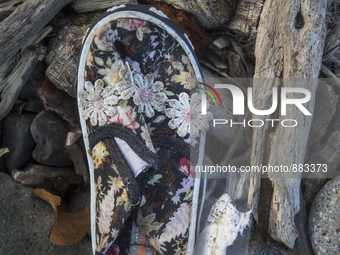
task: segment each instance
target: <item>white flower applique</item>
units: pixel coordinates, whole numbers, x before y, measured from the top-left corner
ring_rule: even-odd
[[[104,83],[102,79],[96,80],[94,85],[89,81],[85,81],[85,90],[81,95],[81,103],[84,109],[83,116],[86,121],[90,117],[90,123],[94,126],[98,125],[101,126],[105,125],[107,122],[107,117],[114,115],[116,110],[113,106],[117,104],[119,100],[118,96],[114,95],[115,91],[114,87],[108,86],[104,88]]]
[[[183,91],[179,96],[179,100],[173,99],[168,101],[171,108],[165,110],[166,115],[171,119],[168,124],[171,129],[177,129],[177,134],[181,137],[185,137],[189,133],[191,137],[196,137],[199,135],[199,131],[205,131],[209,130],[209,124],[206,122],[212,119],[212,113],[208,111],[206,115],[201,115],[201,106],[200,97],[198,93],[193,94],[190,103],[190,98],[188,94]]]
[[[165,110],[165,104],[168,100],[167,96],[163,92],[159,92],[164,88],[163,82],[159,81],[154,82],[154,75],[148,74],[143,78],[141,74],[134,74],[134,80],[136,87],[138,93],[141,101],[141,109],[144,114],[149,118],[153,117],[155,113],[154,110],[161,111]]]
[[[123,79],[115,85],[117,89],[121,99],[126,100],[130,99],[132,97],[135,105],[141,105],[141,100],[137,91],[135,87],[133,76],[128,63],[126,63],[126,67],[121,69],[119,72],[119,76]]]

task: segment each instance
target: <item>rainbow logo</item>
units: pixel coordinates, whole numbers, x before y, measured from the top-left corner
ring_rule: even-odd
[[[211,86],[207,84],[200,82],[199,83],[208,88],[215,93],[215,94],[219,100],[219,101],[222,107],[222,102],[220,97],[216,90]],[[200,89],[204,91],[211,97],[215,104],[216,107],[217,105],[216,101],[212,93],[206,89],[198,87],[198,89]]]

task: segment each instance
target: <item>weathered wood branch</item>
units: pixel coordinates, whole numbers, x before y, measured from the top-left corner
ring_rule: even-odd
[[[22,88],[26,82],[33,69],[38,61],[43,59],[46,53],[46,47],[40,47],[32,51],[28,51],[24,54],[15,68],[11,74],[5,79],[0,83],[1,100],[0,105],[0,120],[4,118],[9,112],[12,108],[15,102],[15,100],[19,94]]]
[[[270,108],[272,101],[272,88],[280,85],[276,78],[297,78],[295,79],[283,79],[282,87],[289,87],[304,88],[310,91],[312,96],[311,100],[303,105],[312,113],[314,112],[315,94],[320,69],[325,36],[325,17],[327,5],[327,0],[318,1],[314,0],[303,1],[297,0],[284,1],[276,0],[266,0],[264,5],[260,20],[255,48],[256,64],[254,78],[259,78],[254,83],[254,108],[262,110],[266,110]],[[275,175],[267,174],[273,183],[273,192],[269,222],[269,232],[273,239],[284,243],[292,249],[298,234],[294,221],[294,217],[300,209],[300,176],[287,173],[279,173]],[[286,118],[294,118],[299,124],[294,128],[288,128],[278,125],[274,133],[268,165],[275,166],[297,164],[303,164],[304,160],[307,142],[312,120],[312,116],[306,116],[296,107],[292,105],[287,107],[287,116],[281,116],[280,121]],[[252,149],[251,164],[257,166],[261,165],[263,158],[263,152],[265,147],[266,133],[269,127],[269,123],[265,128],[254,128]],[[260,181],[260,176],[254,174],[251,183],[248,200],[249,205],[256,214],[258,204]],[[294,98],[298,98],[297,93]],[[265,118],[257,116],[256,118]]]
[[[79,184],[83,183],[83,177],[80,175],[78,175],[73,171],[67,168],[62,168],[50,167],[43,165],[30,164],[26,166],[24,171],[19,170],[15,169],[12,171],[12,175],[15,181],[21,182],[21,184],[25,186],[38,187],[36,186],[53,189],[63,192],[66,191],[70,184]]]
[[[0,23],[0,63],[3,63],[14,56],[20,49],[28,47],[32,42],[30,39],[36,35],[60,10],[70,0],[42,0],[38,1],[32,0],[26,0],[23,4],[18,7],[12,14]]]

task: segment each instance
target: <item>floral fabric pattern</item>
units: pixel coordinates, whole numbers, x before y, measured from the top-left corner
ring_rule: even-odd
[[[147,184],[144,190],[143,197],[138,215],[137,224],[144,234],[149,238],[151,243],[158,253],[163,254],[181,254],[185,253],[187,245],[191,212],[191,206],[193,191],[194,179],[177,170],[179,167],[187,164],[188,160],[184,158],[181,159],[177,153],[172,159],[168,161],[164,167],[158,172],[154,176]]]
[[[204,117],[201,113],[199,93],[195,93],[197,84],[195,71],[185,51],[172,35],[161,27],[146,20],[131,18],[122,18],[111,21],[100,28],[92,40],[85,64],[85,90],[81,97],[82,106],[84,110],[83,116],[90,131],[94,131],[106,125],[118,123],[126,127],[143,142],[150,151],[155,152],[160,148],[154,148],[153,136],[168,136],[196,146],[199,142],[199,131],[209,130],[208,122],[212,116],[209,112]],[[137,178],[126,178],[125,172],[132,173],[131,169],[122,163],[119,154],[111,153],[113,145],[104,140],[96,144],[92,149],[95,186],[96,220],[96,254],[129,254],[125,236],[130,232],[124,230],[132,219],[128,216],[135,215],[138,226],[159,254],[185,254],[187,248],[194,182],[194,174],[193,165],[188,158],[179,153],[173,151],[170,158],[145,182],[139,182]],[[140,204],[132,201],[132,192],[139,188],[143,191],[140,195]],[[150,11],[161,17],[167,16],[152,6]]]
[[[105,144],[101,141],[92,148],[92,156],[94,160],[94,173],[96,196],[95,198],[97,211],[96,216],[96,254],[102,254],[106,252],[117,237],[119,232],[123,226],[125,220],[129,214],[132,205],[130,199],[128,198],[129,188],[124,181],[119,172],[114,160],[109,153]]]

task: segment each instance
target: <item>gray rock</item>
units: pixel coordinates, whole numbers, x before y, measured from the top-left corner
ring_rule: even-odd
[[[280,255],[280,253],[272,249],[269,245],[264,242],[260,234],[258,226],[254,226],[251,233],[251,239],[248,246],[248,255]]]
[[[36,65],[32,72],[30,76],[23,87],[18,97],[18,99],[25,101],[29,100],[31,98],[39,100],[39,94],[36,88],[36,85],[41,78],[42,74],[44,74],[45,70],[45,64],[42,62],[44,61],[39,61]]]
[[[91,243],[89,239],[85,237],[79,242],[70,246],[59,246],[52,243],[48,238],[50,230],[56,219],[55,213],[50,205],[40,198],[30,195],[34,188],[24,187],[14,181],[8,174],[0,173],[0,230],[0,254],[9,255],[13,254],[34,255],[76,255],[80,254],[91,255]]]
[[[32,122],[36,115],[34,114],[21,114],[15,113],[6,117],[4,121],[3,132],[3,147],[7,148],[11,151],[3,156],[6,170],[9,174],[14,169],[20,169],[27,164],[28,161],[32,159],[32,153],[35,147],[35,143],[30,132],[30,126]]]
[[[52,166],[65,166],[73,164],[68,153],[64,148],[68,132],[70,132],[67,122],[57,115],[46,110],[44,110],[36,116],[31,126],[31,132],[34,140],[37,144],[33,152],[33,158],[40,163]]]
[[[340,185],[340,177],[336,177],[327,183],[320,191],[314,200],[310,212],[308,225],[309,233],[310,240],[315,254],[340,254]]]

